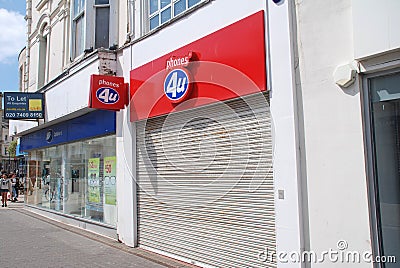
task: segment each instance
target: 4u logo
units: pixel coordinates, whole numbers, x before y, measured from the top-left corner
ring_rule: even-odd
[[[168,74],[165,79],[164,84],[164,92],[167,97],[172,101],[175,102],[183,101],[188,94],[190,81],[189,80],[189,76],[185,70],[179,69],[175,69],[168,73]]]
[[[99,101],[105,104],[113,104],[117,103],[119,99],[119,95],[117,91],[111,88],[99,88],[96,92],[96,96]]]

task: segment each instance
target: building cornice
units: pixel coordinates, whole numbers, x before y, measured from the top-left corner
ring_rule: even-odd
[[[44,5],[48,3],[48,0],[40,0],[38,4],[37,4],[35,8],[36,8],[37,11],[40,11],[43,7]]]

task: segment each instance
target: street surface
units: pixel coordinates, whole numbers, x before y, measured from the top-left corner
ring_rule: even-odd
[[[4,268],[9,267],[17,267],[19,268],[28,267],[32,268],[37,267],[96,267],[138,267],[143,268],[174,267],[191,267],[176,261],[156,254],[139,249],[134,249],[110,239],[67,225],[47,219],[25,210],[22,203],[14,203],[8,202],[8,208],[0,208],[0,267]]]

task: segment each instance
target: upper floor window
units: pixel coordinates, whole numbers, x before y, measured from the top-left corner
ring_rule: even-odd
[[[74,0],[73,5],[72,24],[72,50],[73,58],[77,57],[78,56],[83,53],[84,49],[84,40],[85,20],[84,22],[85,14],[85,0]]]
[[[102,47],[107,49],[117,44],[118,36],[117,18],[118,10],[118,1],[102,0],[74,0],[72,10],[72,45],[71,54],[73,59],[83,54],[85,50],[91,50]]]
[[[19,90],[21,93],[24,89],[24,65],[22,65],[21,67],[20,65],[19,72]]]
[[[41,29],[41,31],[39,37],[39,49],[38,66],[37,79],[37,83],[38,89],[45,85],[47,79],[48,65],[48,56],[47,58],[48,52],[48,25],[44,24]]]
[[[110,7],[109,0],[95,0],[95,41],[94,48],[99,48],[101,47],[106,48],[110,48],[109,41],[110,19]]]
[[[150,31],[167,22],[177,16],[194,7],[201,2],[203,2],[206,0],[147,0],[148,6],[148,22]]]

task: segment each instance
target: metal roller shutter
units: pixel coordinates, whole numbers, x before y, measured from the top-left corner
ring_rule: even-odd
[[[270,253],[276,251],[273,175],[272,170],[272,144],[270,111],[265,94],[255,94],[247,97],[219,103],[138,122],[137,127],[138,207],[138,236],[139,246],[183,258],[201,266],[220,267],[276,267],[275,261],[259,261],[259,254],[267,248]]]

